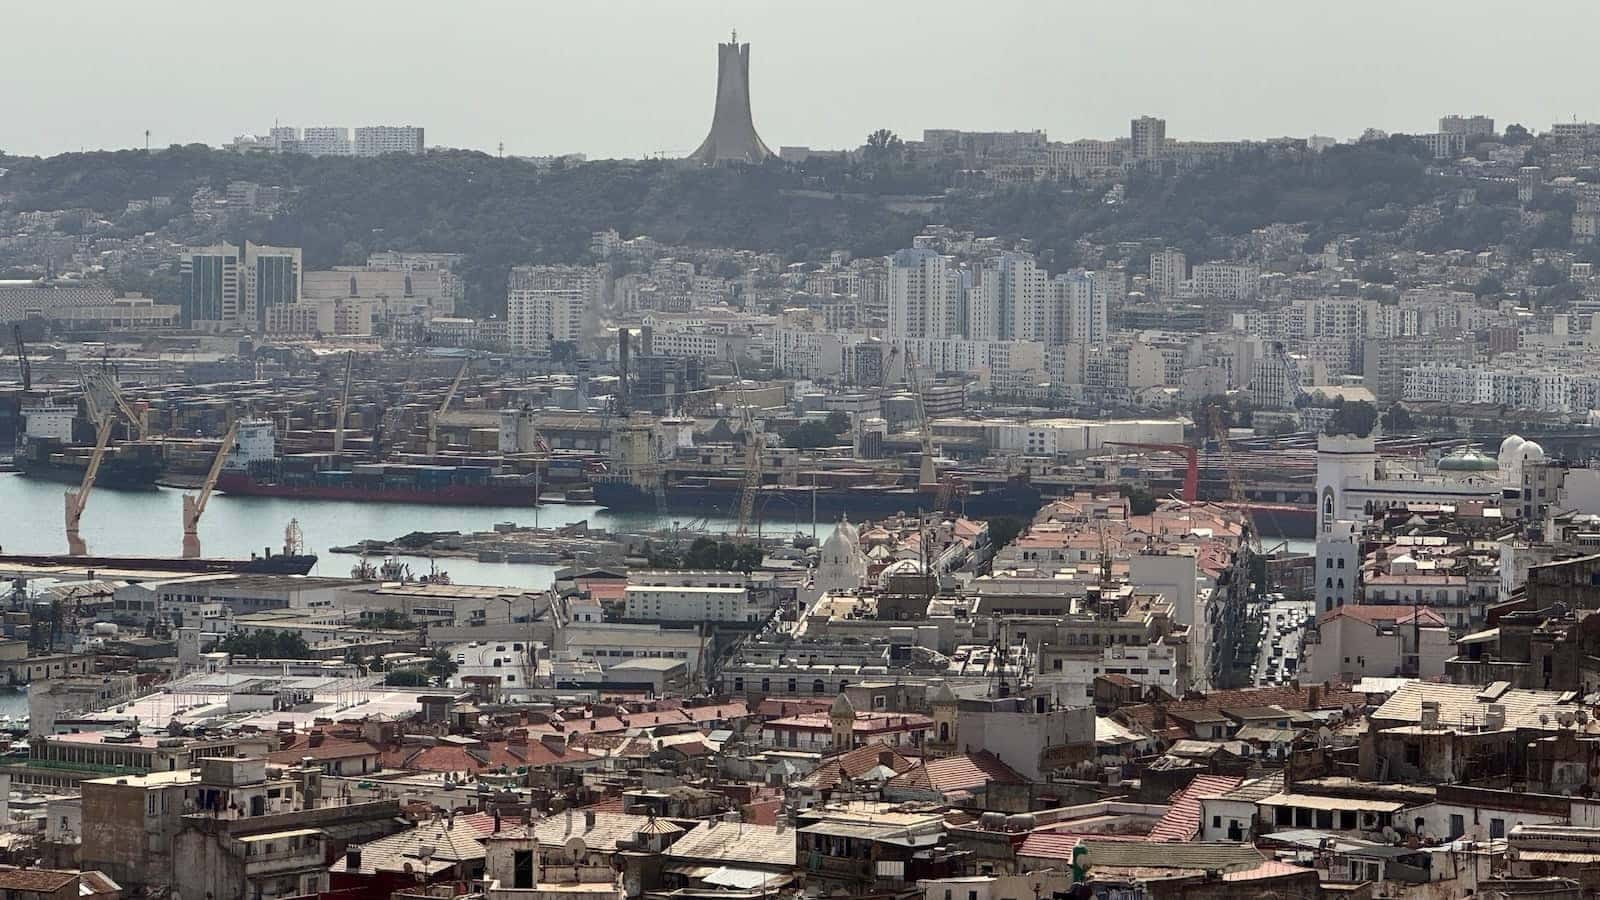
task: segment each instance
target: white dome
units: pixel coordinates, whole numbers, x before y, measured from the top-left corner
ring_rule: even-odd
[[[1545,455],[1541,445],[1532,441],[1526,441],[1517,449],[1517,455],[1520,461],[1524,463],[1531,462],[1541,462],[1545,459]]]
[[[1497,457],[1498,461],[1502,467],[1511,465],[1516,458],[1516,453],[1526,441],[1518,435],[1512,434],[1504,438],[1500,447]]]

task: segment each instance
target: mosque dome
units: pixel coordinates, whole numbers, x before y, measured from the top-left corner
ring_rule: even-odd
[[[1508,467],[1513,464],[1517,452],[1523,444],[1527,443],[1520,435],[1512,434],[1504,438],[1499,448],[1498,457],[1499,464],[1503,467]]]
[[[1499,462],[1476,448],[1463,448],[1448,455],[1439,460],[1437,467],[1439,471],[1469,474],[1498,471],[1500,467]]]

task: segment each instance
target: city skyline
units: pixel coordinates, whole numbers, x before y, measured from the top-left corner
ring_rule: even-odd
[[[110,7],[92,19],[67,21],[59,9],[28,5],[8,12],[21,33],[52,34],[71,24],[76,51],[98,61],[73,71],[52,63],[61,51],[50,39],[17,48],[18,69],[49,74],[7,100],[0,150],[27,155],[142,146],[148,128],[153,146],[195,142],[217,145],[272,124],[416,123],[439,145],[523,155],[583,153],[593,158],[688,155],[704,135],[716,76],[705,50],[736,26],[760,57],[750,80],[757,121],[769,146],[854,147],[879,126],[913,138],[925,128],[1045,131],[1058,138],[1124,135],[1129,119],[1148,114],[1167,119],[1170,134],[1201,140],[1323,134],[1349,139],[1369,126],[1391,131],[1428,131],[1439,115],[1482,113],[1540,131],[1554,122],[1600,117],[1567,60],[1580,58],[1584,24],[1600,24],[1600,10],[1573,3],[1547,4],[1493,30],[1469,27],[1472,16],[1441,22],[1422,4],[1359,3],[1336,22],[1314,13],[1276,10],[1268,17],[1242,3],[1208,4],[1203,10],[1156,3],[1128,4],[1113,10],[1069,10],[1018,2],[988,9],[985,17],[908,15],[909,7],[887,3],[832,16],[827,3],[794,13],[719,2],[675,4],[669,12],[638,2],[538,11],[470,4],[433,36],[432,67],[380,49],[413,26],[405,16],[373,16],[368,4],[341,5],[310,31],[294,18],[244,12],[240,25],[264,36],[236,54],[197,57],[183,48],[208,45],[216,31],[189,0],[167,0],[133,11]],[[1489,81],[1460,78],[1464,61],[1523,51],[1517,66]],[[268,67],[262,54],[288,40],[302,46],[294,67]],[[196,59],[204,60],[215,78],[183,81]],[[529,53],[529,29],[554,38]],[[1355,50],[1384,66],[1348,66]],[[1406,93],[1383,89],[1391,78],[1408,81]],[[960,48],[946,56],[927,53],[930,46]],[[1386,23],[1377,33],[1364,9]],[[1262,41],[1268,31],[1290,39]]]

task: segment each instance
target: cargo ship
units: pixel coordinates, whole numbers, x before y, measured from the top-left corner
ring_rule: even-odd
[[[994,487],[949,493],[896,484],[868,484],[845,487],[826,485],[761,485],[753,507],[758,516],[785,518],[809,516],[814,509],[819,517],[832,518],[842,514],[857,518],[871,518],[944,509],[974,518],[1013,516],[1030,519],[1044,503],[1041,493],[1024,479],[1014,478]],[[594,474],[590,478],[595,504],[618,511],[661,511],[702,516],[738,515],[742,491],[742,478],[682,476],[658,494],[619,474]]]
[[[290,498],[304,500],[332,500],[419,504],[530,507],[538,504],[538,485],[531,477],[518,475],[496,475],[490,467],[365,463],[343,468],[296,464],[303,456],[328,456],[324,454],[307,454],[271,461],[255,462],[242,469],[225,470],[218,478],[216,490],[233,495]]]
[[[27,437],[13,456],[14,468],[23,476],[76,485],[82,481],[93,447],[66,443],[56,438]],[[97,489],[128,490],[155,490],[164,465],[161,444],[152,442],[131,442],[114,445],[106,450],[94,483]]]
[[[316,500],[514,507],[537,506],[539,483],[531,476],[498,474],[491,466],[420,465],[376,462],[352,463],[339,454],[318,452],[278,455],[274,428],[269,419],[250,419],[239,422],[235,444],[215,486],[217,491],[234,495]]]
[[[16,554],[0,554],[0,568],[22,567],[65,568],[73,570],[106,570],[122,572],[148,571],[165,573],[169,572],[297,575],[308,575],[319,559],[314,553],[269,553],[264,556],[253,555],[249,558],[217,558],[90,556]]]

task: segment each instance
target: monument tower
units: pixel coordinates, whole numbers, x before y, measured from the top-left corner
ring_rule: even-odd
[[[736,30],[729,42],[718,45],[718,70],[717,89],[713,120],[709,134],[689,158],[705,165],[731,162],[758,163],[774,155],[754,130],[749,97],[749,43],[738,44]]]

